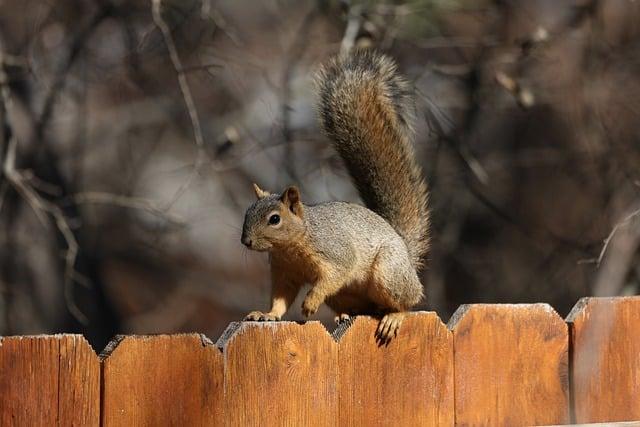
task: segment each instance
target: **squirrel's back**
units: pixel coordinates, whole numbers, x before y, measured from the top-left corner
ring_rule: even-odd
[[[413,265],[419,269],[429,244],[429,218],[427,206],[427,188],[419,167],[415,160],[411,140],[412,129],[410,120],[412,99],[410,85],[397,74],[396,65],[387,57],[370,50],[356,50],[350,54],[334,59],[321,70],[318,77],[321,122],[343,160],[366,206],[388,221],[405,242]]]

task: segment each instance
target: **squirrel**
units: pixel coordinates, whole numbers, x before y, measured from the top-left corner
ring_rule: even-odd
[[[257,200],[246,210],[241,241],[248,249],[270,252],[272,291],[272,304],[269,312],[253,311],[244,320],[263,321],[281,320],[303,285],[312,284],[302,306],[303,316],[310,317],[323,302],[336,312],[337,324],[357,314],[383,314],[376,331],[376,338],[386,343],[396,335],[407,311],[423,299],[423,288],[418,275],[429,246],[428,190],[412,148],[412,92],[409,83],[398,74],[396,65],[390,58],[372,50],[356,50],[351,53],[334,58],[319,71],[316,81],[319,94],[319,112],[321,124],[342,159],[366,207],[357,204],[335,201],[309,205],[302,202],[299,189],[295,186],[288,187],[280,194],[272,194],[253,183]]]

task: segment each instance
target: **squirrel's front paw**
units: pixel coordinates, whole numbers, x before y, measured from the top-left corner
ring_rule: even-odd
[[[319,307],[322,302],[323,301],[314,294],[310,293],[305,299],[302,305],[302,312],[303,316],[308,317],[316,313]]]
[[[279,321],[280,317],[272,314],[270,313],[264,313],[260,311],[254,311],[250,313],[243,319],[246,321]]]

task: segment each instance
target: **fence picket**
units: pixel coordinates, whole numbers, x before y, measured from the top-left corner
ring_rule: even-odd
[[[362,315],[343,323],[331,336],[319,322],[239,322],[231,323],[215,345],[201,334],[116,337],[99,358],[81,335],[65,335],[0,337],[0,426],[43,425],[121,426],[190,425],[329,426],[390,425],[452,426],[481,425],[499,426],[565,424],[569,422],[637,424],[640,415],[640,296],[608,298],[585,298],[579,301],[564,322],[548,304],[481,304],[460,306],[446,327],[434,312],[410,313],[397,336],[387,344],[378,343],[374,334],[380,320]]]
[[[337,418],[337,395],[336,391],[337,359],[337,345],[319,322],[310,322],[303,325],[292,322],[245,322],[231,324],[217,344],[224,349],[226,422],[230,426],[322,426],[335,425]]]
[[[198,334],[182,334],[178,335],[137,336],[116,337],[103,353],[103,375],[102,422],[106,426],[206,425],[223,425],[223,369],[222,356],[217,348],[203,336]]]
[[[397,337],[386,346],[377,344],[374,336],[379,320],[359,315],[344,331],[338,329],[339,341],[339,394],[340,416],[338,426],[388,425],[453,426],[453,340],[451,334],[435,313],[429,312],[412,313],[404,322]]]
[[[478,304],[460,307],[449,322],[454,338],[455,402],[455,425],[484,425],[498,426],[561,424],[569,422],[568,357],[568,341],[567,326],[548,304],[529,304],[507,305]]]
[[[579,301],[567,318],[570,328],[572,355],[572,394],[576,422],[582,423],[593,422],[640,420],[640,297],[598,298],[584,298]]]
[[[0,337],[0,426],[57,425],[98,426],[100,407],[100,369],[98,357],[84,338],[79,335],[52,335],[46,336]]]

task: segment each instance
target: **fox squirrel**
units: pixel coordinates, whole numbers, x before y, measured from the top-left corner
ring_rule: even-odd
[[[423,298],[423,289],[417,273],[429,246],[429,223],[427,187],[415,159],[411,143],[412,127],[410,122],[412,97],[410,86],[397,72],[395,63],[387,57],[370,50],[356,50],[350,54],[333,59],[319,71],[317,80],[321,123],[343,160],[366,207],[344,202],[328,202],[315,205],[303,204],[298,188],[292,185],[279,194],[272,194],[253,184],[257,200],[246,211],[241,240],[249,249],[270,252],[272,287],[272,306],[269,312],[252,311],[244,320],[268,321],[281,319],[305,282],[312,285],[302,305],[302,314],[307,317],[315,313],[323,302],[336,312],[336,322],[347,319],[352,315],[377,313],[383,315],[376,332],[377,338],[385,342],[395,336],[408,310]]]

